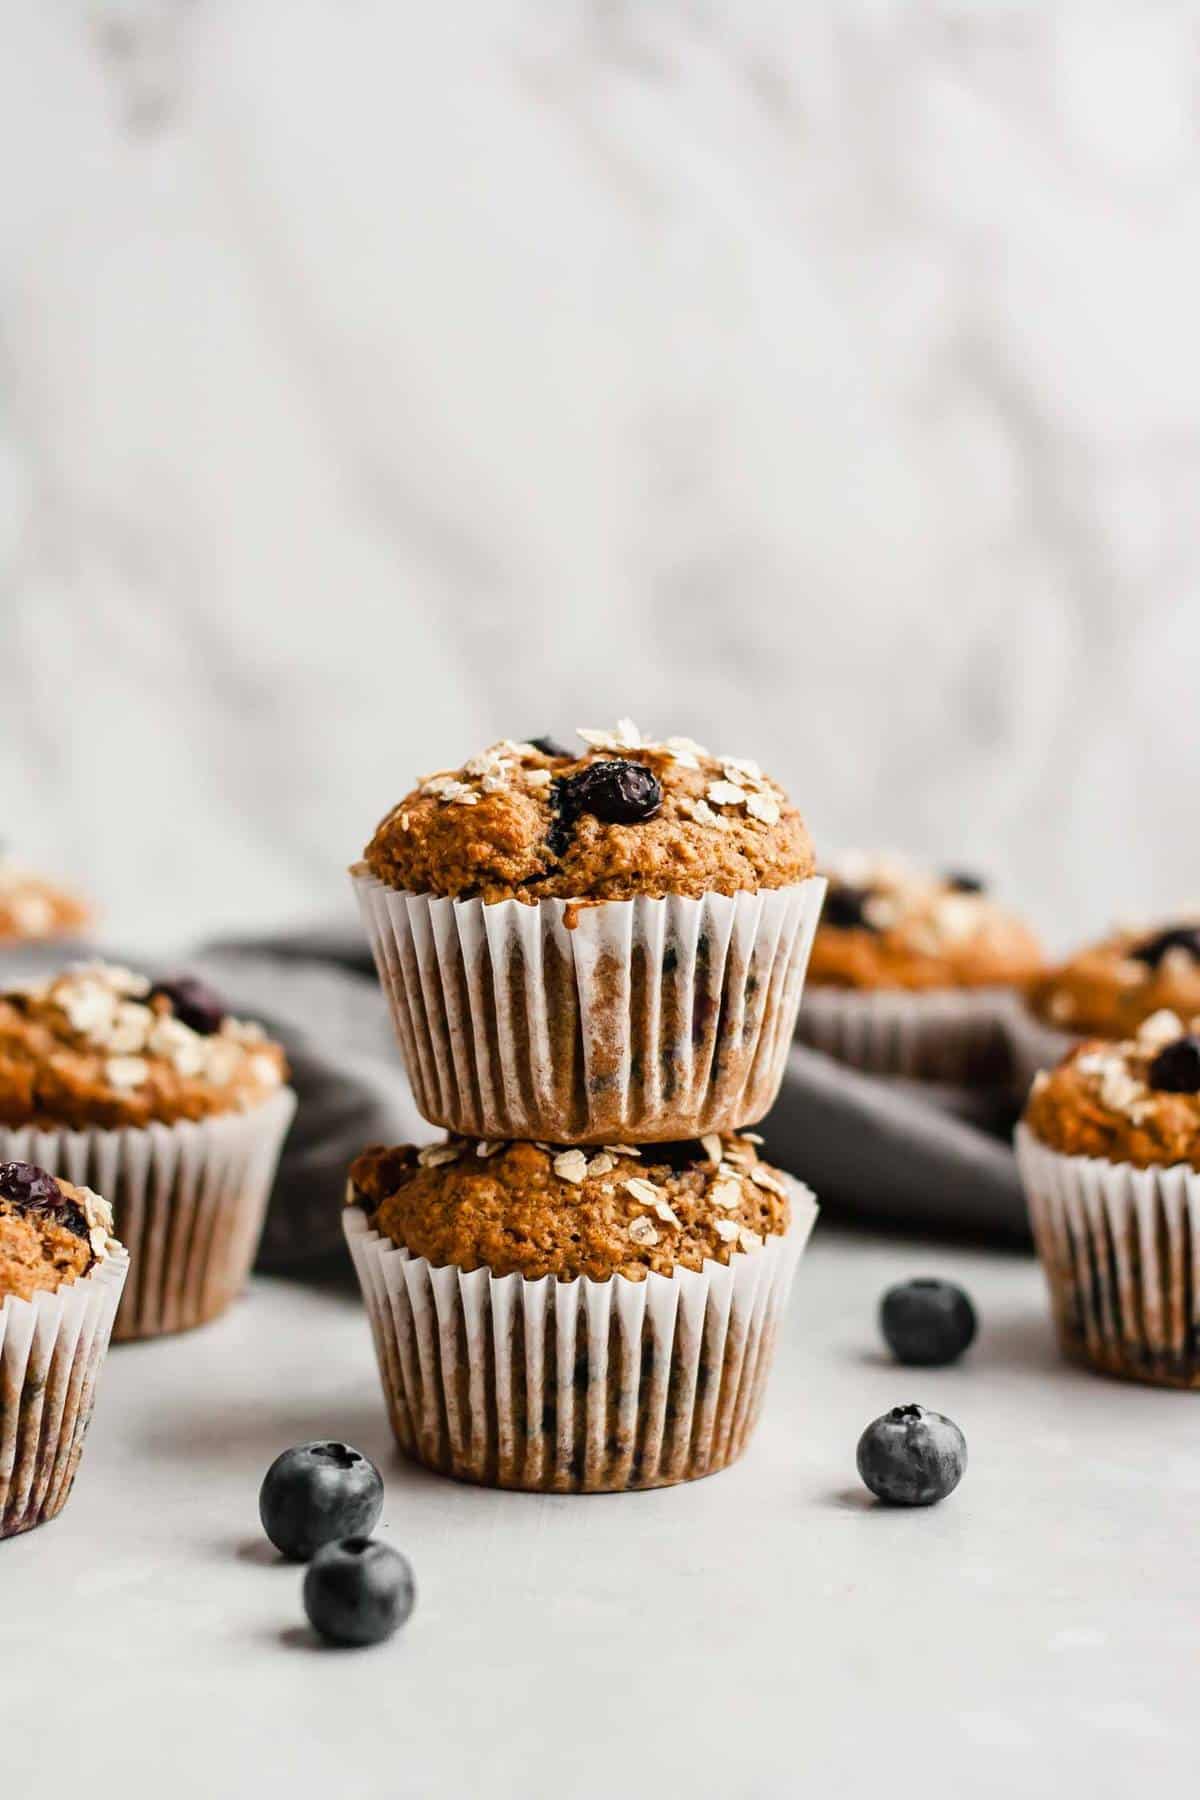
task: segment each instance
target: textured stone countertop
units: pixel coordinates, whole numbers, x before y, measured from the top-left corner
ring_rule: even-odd
[[[392,1451],[357,1295],[261,1278],[232,1315],[202,1333],[113,1350],[75,1494],[60,1521],[0,1547],[1,1641],[15,1671],[3,1701],[5,1792],[211,1800],[212,1795],[501,1796],[884,1796],[1087,1794],[1095,1800],[1192,1781],[1200,1569],[1193,1547],[1200,1492],[1200,1400],[1117,1385],[1064,1368],[1054,1354],[1039,1270],[1030,1257],[907,1245],[821,1226],[801,1269],[765,1419],[744,1463],[694,1487],[621,1497],[533,1497],[457,1487],[404,1464]],[[302,1622],[299,1570],[278,1563],[257,1528],[257,1484],[274,1453],[295,1441],[336,1433],[380,1460],[388,1485],[381,1533],[411,1556],[420,1590],[416,1612],[400,1638],[365,1653],[320,1650]],[[863,1424],[891,1404],[913,1399],[945,1409],[966,1431],[972,1461],[960,1490],[936,1510],[908,1513],[874,1507],[854,1477],[854,1446]],[[963,1367],[913,1376],[890,1365],[876,1346],[874,1302],[890,1279],[934,1270],[963,1280],[981,1309],[982,1336]],[[53,1694],[55,1711],[30,1717],[29,1694]]]

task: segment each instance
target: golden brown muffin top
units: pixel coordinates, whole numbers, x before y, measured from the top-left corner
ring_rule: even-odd
[[[1142,1167],[1187,1163],[1200,1170],[1200,1035],[1200,1019],[1193,1019],[1189,1030],[1175,1013],[1163,1010],[1144,1021],[1135,1037],[1122,1041],[1090,1040],[1074,1048],[1052,1072],[1041,1072],[1034,1081],[1025,1111],[1026,1124],[1043,1143],[1064,1154],[1091,1156]]]
[[[918,869],[898,856],[849,851],[832,860],[824,870],[830,883],[813,947],[807,979],[814,984],[851,989],[927,989],[1022,984],[1042,966],[1041,949],[1033,932],[989,897],[977,877],[961,874],[936,874]]]
[[[493,902],[508,899],[624,900],[636,896],[727,894],[788,886],[813,874],[812,848],[804,822],[778,786],[748,760],[716,757],[687,738],[647,742],[630,720],[622,720],[613,732],[579,730],[586,747],[580,755],[540,739],[537,744],[502,740],[458,769],[428,776],[382,820],[365,852],[365,868],[392,889]]]
[[[78,898],[43,878],[21,867],[0,854],[0,942],[35,941],[72,936],[84,930],[90,923],[89,911]]]
[[[54,1291],[83,1277],[118,1246],[112,1238],[112,1214],[107,1202],[86,1187],[78,1187],[26,1162],[0,1163],[0,1306],[9,1295],[28,1300],[37,1291]]]
[[[118,966],[96,962],[74,965],[42,987],[12,990],[0,995],[0,1125],[13,1126],[103,1128],[200,1118],[252,1108],[278,1091],[287,1074],[283,1051],[254,1023],[233,1018],[210,990],[192,977],[178,976],[159,984]]]
[[[1122,1039],[1133,1035],[1145,1019],[1164,1009],[1188,1018],[1200,1012],[1200,918],[1199,914],[1156,925],[1122,926],[1097,944],[1085,948],[1045,974],[1028,988],[1027,1001],[1033,1013],[1047,1024],[1078,1035]]]
[[[438,1267],[449,1263],[467,1271],[485,1267],[498,1276],[607,1279],[615,1273],[638,1282],[650,1271],[669,1276],[676,1266],[699,1271],[706,1260],[728,1263],[735,1254],[760,1249],[766,1237],[784,1234],[791,1218],[785,1179],[759,1159],[755,1135],[711,1135],[688,1144],[581,1149],[524,1142],[490,1143],[453,1137],[436,1146],[369,1147],[350,1168],[350,1199],[368,1212],[373,1228]]]

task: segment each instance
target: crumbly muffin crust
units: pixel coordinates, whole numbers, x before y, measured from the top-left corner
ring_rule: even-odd
[[[1200,1170],[1200,1092],[1188,1092],[1158,1085],[1164,1078],[1161,1053],[1193,1039],[1177,1014],[1164,1010],[1144,1021],[1135,1037],[1123,1041],[1089,1040],[1074,1048],[1054,1070],[1037,1075],[1026,1106],[1025,1121],[1036,1137],[1055,1151],[1144,1167],[1185,1163]],[[1200,1042],[1193,1052],[1200,1087]],[[1192,1019],[1190,1033],[1200,1030],[1200,1019]]]
[[[972,877],[934,874],[917,869],[899,857],[846,851],[823,870],[831,882],[809,965],[809,983],[848,989],[899,989],[920,990],[1018,985],[1026,982],[1042,965],[1037,937],[1020,921],[997,905]]]
[[[35,941],[71,936],[84,930],[90,922],[88,910],[78,898],[0,855],[0,942]]]
[[[646,741],[631,720],[622,720],[613,732],[582,730],[583,754],[504,739],[460,768],[428,776],[383,819],[366,849],[364,868],[393,889],[494,902],[513,898],[532,905],[541,899],[622,900],[637,896],[726,894],[787,886],[813,874],[811,842],[801,817],[780,789],[749,760],[716,757],[688,739],[675,737],[660,743]],[[582,773],[614,760],[650,771],[662,794],[652,810],[627,822],[604,819],[570,801]]]
[[[1027,989],[1027,1004],[1036,1017],[1061,1031],[1120,1040],[1134,1035],[1143,1021],[1163,1009],[1187,1018],[1200,1012],[1200,914],[1176,924],[1125,926],[1046,972]],[[1156,958],[1154,949],[1163,938],[1186,940],[1190,933],[1196,933],[1196,950],[1189,949],[1185,940],[1170,944]]]
[[[194,1030],[178,1016],[174,1001],[145,977],[111,964],[76,964],[42,987],[8,991],[0,996],[0,1124],[11,1127],[109,1128],[193,1119],[252,1108],[277,1092],[287,1073],[283,1051],[256,1024],[215,1013],[212,1031]]]
[[[113,1220],[109,1204],[96,1193],[22,1164],[0,1164],[0,1305],[9,1296],[29,1300],[36,1291],[54,1291],[88,1275],[97,1264],[118,1247],[111,1235]],[[22,1171],[24,1178],[20,1183],[5,1181],[12,1170]]]
[[[517,1142],[496,1144],[461,1138],[428,1147],[367,1148],[351,1167],[349,1198],[368,1212],[373,1228],[436,1266],[451,1264],[468,1271],[486,1266],[494,1275],[604,1280],[615,1274],[640,1282],[651,1271],[668,1276],[677,1266],[699,1271],[706,1260],[728,1263],[735,1254],[760,1249],[766,1237],[785,1233],[791,1217],[786,1187],[781,1175],[759,1159],[754,1135],[711,1134],[702,1141],[675,1146],[576,1148]]]

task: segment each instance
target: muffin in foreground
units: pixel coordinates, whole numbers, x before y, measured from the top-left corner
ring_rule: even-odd
[[[384,818],[352,875],[419,1109],[431,1121],[467,1135],[592,1143],[676,1140],[757,1121],[778,1093],[823,889],[803,822],[777,785],[747,760],[716,757],[686,738],[649,742],[626,719],[612,732],[582,731],[580,754],[549,743],[502,741],[460,768],[428,777]]]
[[[278,1154],[294,1108],[282,1050],[257,1025],[231,1017],[217,996],[189,976],[158,983],[113,964],[76,964],[42,986],[0,993],[0,1156],[35,1162],[67,1180],[93,1187],[110,1198],[130,1261],[130,1274],[114,1335],[122,1340],[189,1328],[221,1313],[244,1285],[259,1237]]]
[[[91,1415],[96,1377],[105,1353],[129,1261],[123,1249],[111,1236],[112,1214],[104,1199],[24,1161],[0,1162],[0,1537],[14,1536],[58,1515],[70,1493]]]
[[[1058,1337],[1065,1356],[1107,1373],[1169,1387],[1200,1387],[1200,1204],[1200,1019],[1187,1028],[1177,1015],[1163,1011],[1144,1021],[1135,1037],[1118,1042],[1090,1040],[1071,1052],[1054,1071],[1037,1075],[1017,1137],[1018,1157],[1037,1246],[1048,1279]]]
[[[1026,925],[991,898],[978,877],[960,873],[936,874],[918,869],[900,857],[847,851],[828,866],[829,888],[810,963],[808,996],[798,1027],[800,1038],[839,1060],[873,1073],[959,1084],[1003,1081],[1007,1067],[1006,1021],[1016,990],[1042,966],[1038,940]]]
[[[0,851],[0,945],[77,937],[85,934],[91,922],[88,909],[78,897],[45,878],[23,867]]]
[[[817,1208],[809,1190],[760,1161],[752,1135],[708,1135],[702,1143],[593,1149],[454,1138],[436,1147],[368,1148],[352,1167],[344,1223],[369,1314],[386,1402],[397,1439],[409,1456],[444,1474],[486,1485],[542,1491],[599,1492],[663,1486],[713,1473],[742,1454],[761,1407],[777,1329]]]
[[[1117,1042],[1135,1035],[1144,1021],[1164,1009],[1187,1019],[1200,1013],[1200,914],[1148,925],[1123,927],[1079,951],[1031,982],[1011,1022],[1019,1075],[1026,1087],[1040,1068],[1051,1068],[1082,1039],[1103,1038]]]

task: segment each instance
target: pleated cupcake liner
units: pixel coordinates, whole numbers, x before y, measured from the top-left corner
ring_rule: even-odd
[[[1187,1165],[1141,1167],[1092,1157],[1066,1155],[1045,1146],[1024,1124],[1017,1129],[1016,1149],[1036,1244],[1046,1274],[1060,1347],[1069,1359],[1108,1374],[1162,1386],[1200,1389],[1200,1176]]]
[[[37,1292],[30,1301],[8,1295],[0,1304],[0,1539],[19,1534],[58,1516],[71,1492],[91,1416],[96,1382],[110,1339],[114,1318],[129,1268],[128,1254],[117,1246],[83,1278],[54,1292]]]
[[[1081,1041],[1081,1033],[1064,1030],[1045,1023],[1018,999],[1012,1010],[1009,1027],[1014,1083],[1020,1091],[1026,1092],[1039,1072],[1052,1069]]]
[[[766,1114],[779,1091],[825,885],[819,876],[783,889],[689,899],[676,896],[576,905],[563,901],[484,903],[403,893],[358,873],[355,889],[418,1108],[427,1120],[468,1136],[581,1143],[676,1141],[753,1124]]]
[[[893,989],[853,990],[809,984],[795,1034],[803,1042],[842,1063],[867,1073],[960,1087],[977,1083],[1003,1083],[1009,1076],[1008,1024],[1015,1005],[1010,988],[961,988],[919,991]]]
[[[120,1342],[187,1330],[219,1317],[244,1288],[260,1237],[280,1152],[295,1109],[295,1095],[285,1088],[250,1111],[212,1116],[204,1120],[111,1129],[41,1130],[31,1127],[0,1130],[0,1159],[23,1159],[103,1195],[113,1206],[116,1232],[129,1254],[130,1272],[112,1336]]]
[[[394,1433],[405,1454],[441,1474],[485,1486],[547,1492],[610,1492],[660,1487],[703,1477],[727,1466],[742,1455],[761,1410],[778,1330],[797,1264],[819,1210],[810,1190],[791,1180],[793,1220],[788,1232],[724,1263],[706,1262],[701,1272],[678,1268],[668,1277],[651,1272],[640,1283],[618,1275],[607,1281],[536,1279],[433,1266],[372,1230],[359,1208],[347,1206],[343,1224],[368,1312],[385,1400]]]

